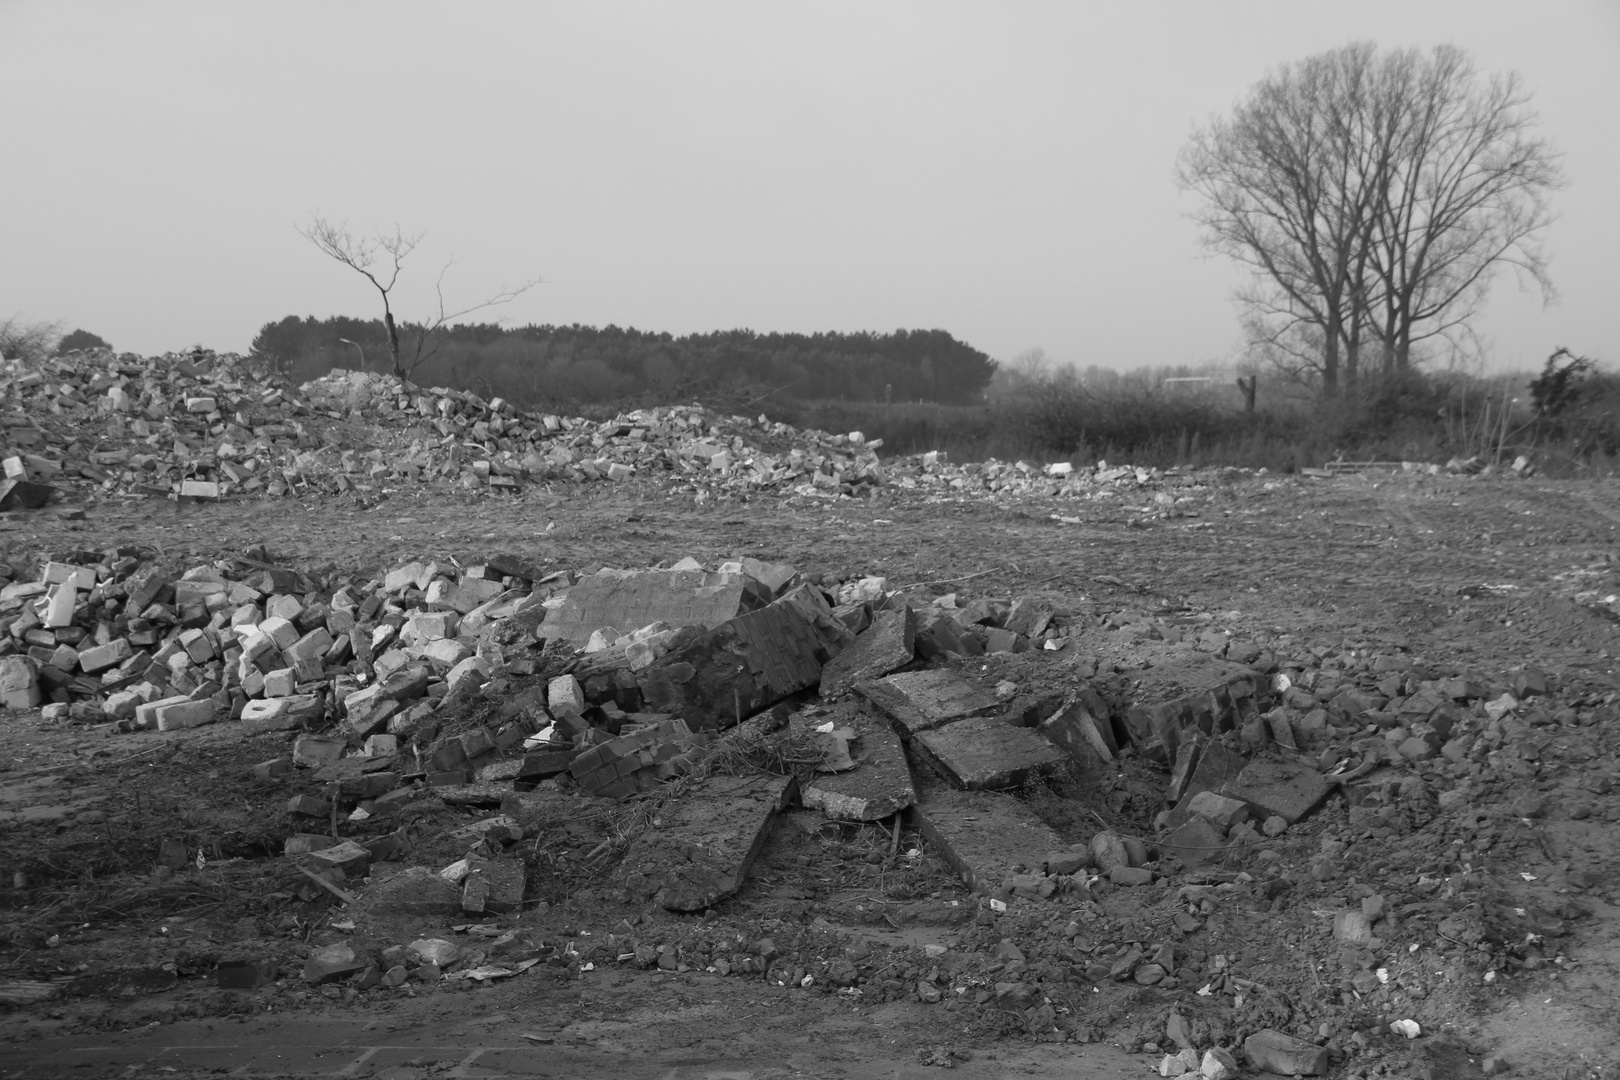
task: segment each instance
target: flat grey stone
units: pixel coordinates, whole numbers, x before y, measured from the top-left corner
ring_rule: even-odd
[[[1022,801],[1001,793],[979,791],[965,792],[942,788],[922,794],[912,812],[920,830],[935,850],[957,873],[968,887],[977,892],[989,892],[1014,873],[1013,866],[1041,867],[1048,853],[1066,846],[1066,841],[1037,817]]]
[[[927,669],[918,671],[897,673],[881,679],[863,681],[854,686],[855,691],[887,716],[901,736],[908,739],[920,732],[933,729],[955,721],[992,712],[1000,704],[994,695],[948,669]]]
[[[870,627],[828,662],[821,672],[820,692],[825,697],[833,697],[848,691],[861,681],[882,678],[913,662],[915,658],[915,614],[909,606],[877,612]]]
[[[1068,755],[1033,730],[1008,724],[996,717],[974,717],[918,734],[912,741],[913,749],[953,784],[967,790],[1015,787],[1034,774],[1056,770],[1069,760]]]
[[[1250,762],[1239,774],[1220,789],[1220,794],[1247,803],[1257,818],[1262,819],[1275,815],[1283,818],[1289,825],[1293,825],[1320,806],[1332,790],[1332,785],[1315,769],[1297,762],[1263,759]]]

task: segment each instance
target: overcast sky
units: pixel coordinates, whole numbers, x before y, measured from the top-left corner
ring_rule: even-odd
[[[1620,2],[1540,2],[852,3],[187,3],[0,0],[0,317],[56,320],[100,334],[120,349],[151,354],[196,344],[243,352],[262,323],[290,314],[380,316],[375,294],[358,276],[324,259],[294,229],[317,211],[362,229],[399,226],[428,232],[396,292],[405,318],[428,312],[440,268],[451,305],[469,303],[532,276],[546,283],[496,313],[512,322],[610,324],[676,332],[943,329],[1003,360],[1038,345],[1057,361],[1123,367],[1230,360],[1239,342],[1228,265],[1202,257],[1172,167],[1194,124],[1227,110],[1272,67],[1362,38],[1388,48],[1456,43],[1485,69],[1521,72],[1571,177],[1548,240],[1559,301],[1549,308],[1504,277],[1485,320],[1496,367],[1535,367],[1557,345],[1620,364]]]

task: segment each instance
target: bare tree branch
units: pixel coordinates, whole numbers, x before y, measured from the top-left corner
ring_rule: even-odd
[[[509,303],[543,282],[538,278],[531,279],[514,288],[504,287],[491,298],[453,312],[447,311],[442,284],[453,259],[446,263],[436,282],[437,314],[426,323],[413,327],[414,341],[408,362],[402,352],[399,327],[394,314],[391,295],[407,260],[426,233],[405,234],[396,222],[392,233],[380,232],[370,238],[352,234],[346,222],[333,222],[316,213],[309,226],[296,229],[324,254],[364,276],[378,292],[382,300],[393,374],[408,382],[416,370],[431,359],[448,336],[448,327],[456,320],[477,311]],[[381,261],[388,263],[386,271],[372,270]]]

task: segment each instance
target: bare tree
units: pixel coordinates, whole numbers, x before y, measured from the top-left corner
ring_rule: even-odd
[[[442,282],[454,260],[445,264],[436,282],[437,313],[420,324],[403,324],[410,348],[402,351],[400,325],[396,323],[391,296],[406,260],[426,233],[404,234],[397,224],[392,233],[380,232],[368,238],[351,233],[346,222],[336,223],[316,214],[309,226],[297,229],[324,254],[365,277],[379,293],[383,304],[385,325],[393,374],[408,382],[417,369],[432,359],[447,337],[450,324],[472,313],[509,303],[542,282],[538,277],[506,289],[479,303],[456,310],[446,308]]]
[[[1536,120],[1517,75],[1481,79],[1466,55],[1452,46],[1378,54],[1373,44],[1359,43],[1307,58],[1263,79],[1233,113],[1195,131],[1178,164],[1178,183],[1204,200],[1197,215],[1206,247],[1250,267],[1250,281],[1237,293],[1254,353],[1296,374],[1310,375],[1329,395],[1367,375],[1369,350],[1386,377],[1409,369],[1425,344],[1465,349],[1496,272],[1507,265],[1552,296],[1539,236],[1552,219],[1547,197],[1562,181],[1554,149],[1534,134]]]
[[[62,335],[62,324],[58,322],[25,322],[17,317],[0,318],[0,357],[37,364],[55,354]]]

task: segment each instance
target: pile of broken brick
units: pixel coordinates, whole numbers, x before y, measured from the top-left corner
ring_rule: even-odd
[[[954,594],[916,603],[881,580],[807,581],[791,567],[745,559],[707,569],[688,559],[667,568],[577,575],[497,554],[481,564],[411,563],[374,578],[317,577],[271,564],[265,551],[171,573],[131,549],[70,553],[0,590],[0,694],[9,709],[44,705],[45,715],[141,732],[231,722],[247,733],[296,732],[290,756],[262,764],[263,776],[341,763],[349,771],[332,807],[363,818],[384,815],[423,789],[492,784],[528,791],[561,777],[569,790],[618,799],[655,788],[696,768],[716,735],[791,699],[791,730],[818,739],[842,766],[819,773],[798,792],[770,791],[765,803],[795,797],[839,820],[875,821],[912,808],[923,830],[970,885],[1025,896],[1068,889],[1075,874],[1103,872],[1121,886],[1153,880],[1146,851],[1104,845],[1075,870],[1045,856],[1071,847],[1004,791],[1044,773],[1109,770],[1126,745],[1171,772],[1158,852],[1194,866],[1301,820],[1338,788],[1360,805],[1394,799],[1404,769],[1465,767],[1501,744],[1504,723],[1571,723],[1528,702],[1547,687],[1534,668],[1497,687],[1476,673],[1421,672],[1398,655],[1365,660],[1362,673],[1286,659],[1210,629],[1182,643],[1177,632],[1106,620],[1140,657],[1153,647],[1171,653],[1105,698],[1095,657],[1066,690],[1032,695],[1009,685],[986,690],[959,669],[988,654],[1063,654],[1090,618],[1040,598],[959,602]],[[919,800],[913,765],[945,781],[931,802]],[[462,731],[449,721],[473,702],[491,706]]]
[[[12,362],[0,374],[4,400],[0,510],[38,508],[60,488],[129,496],[200,499],[355,494],[373,498],[416,485],[447,482],[466,490],[515,493],[531,483],[650,480],[699,496],[762,493],[822,499],[859,496],[887,485],[928,498],[990,497],[1021,493],[1071,498],[1111,498],[1137,489],[1158,491],[1157,501],[1173,507],[1178,496],[1159,489],[1189,486],[1190,477],[1130,466],[985,462],[953,464],[939,451],[879,462],[881,442],[857,432],[831,434],[758,418],[720,415],[697,405],[639,409],[602,421],[517,409],[510,401],[444,388],[418,388],[393,376],[339,370],[296,389],[243,357],[198,350],[150,358],[99,351],[73,353],[31,368]]]
[[[518,410],[510,402],[443,388],[417,388],[393,377],[341,371],[295,389],[238,355],[196,351],[150,358],[101,352],[73,353],[30,369],[12,363],[1,381],[6,402],[3,449],[8,485],[0,494],[0,510],[37,507],[61,485],[127,495],[198,498],[383,492],[406,485],[445,481],[473,490],[513,491],[535,481],[620,481],[643,475],[695,486],[850,494],[883,480],[876,454],[882,440],[798,430],[768,421],[720,417],[698,406],[638,410],[605,422]]]

